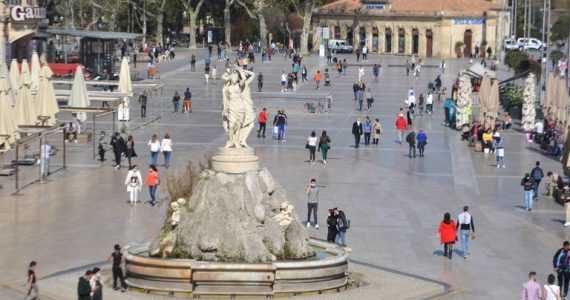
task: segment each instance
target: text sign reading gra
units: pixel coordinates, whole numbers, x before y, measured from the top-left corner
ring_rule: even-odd
[[[453,19],[453,25],[481,25],[485,24],[485,19]]]
[[[385,9],[385,5],[383,4],[366,4],[365,7],[367,10],[383,10]]]
[[[11,7],[11,18],[15,21],[23,21],[29,19],[45,19],[46,17],[46,9],[41,7],[23,7],[19,5],[16,5]]]

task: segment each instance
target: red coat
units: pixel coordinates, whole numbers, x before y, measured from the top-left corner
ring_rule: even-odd
[[[396,121],[396,126],[398,130],[407,130],[407,121],[402,117],[398,117]]]
[[[442,221],[440,224],[438,232],[439,232],[440,238],[440,242],[442,243],[446,243],[455,242],[456,238],[456,224],[452,219],[449,224],[447,224]]]

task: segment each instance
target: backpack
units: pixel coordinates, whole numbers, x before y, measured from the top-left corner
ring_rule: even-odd
[[[536,168],[532,170],[532,174],[531,175],[534,180],[541,180],[544,176],[542,169],[538,168]]]

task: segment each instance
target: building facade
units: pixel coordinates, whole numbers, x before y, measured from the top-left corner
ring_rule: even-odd
[[[356,48],[366,45],[371,53],[413,55],[420,57],[430,57],[447,58],[472,55],[477,47],[481,53],[490,47],[493,54],[501,49],[501,44],[504,37],[509,35],[509,12],[506,6],[484,0],[339,0],[315,9],[313,15],[313,44],[317,50],[322,41],[325,46],[328,39],[345,39]]]
[[[5,0],[0,2],[0,10],[2,22],[0,22],[0,45],[4,45],[0,51],[3,51],[0,57],[4,57],[4,61],[9,61],[13,58],[20,60],[29,57],[32,51],[37,51],[41,53],[43,41],[33,39],[37,34],[40,27],[47,27],[48,23],[46,16],[46,9],[38,6],[37,0]]]

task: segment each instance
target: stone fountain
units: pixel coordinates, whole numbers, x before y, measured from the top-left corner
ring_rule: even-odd
[[[129,286],[148,292],[190,295],[261,295],[270,296],[281,293],[297,293],[338,289],[347,285],[348,254],[343,248],[333,244],[310,239],[285,192],[266,168],[261,168],[254,150],[246,144],[246,140],[254,126],[255,112],[249,86],[255,76],[254,72],[238,69],[223,74],[223,126],[227,135],[227,142],[211,160],[211,168],[202,171],[189,199],[178,199],[170,203],[167,219],[161,233],[152,243],[127,247],[126,266]]]

